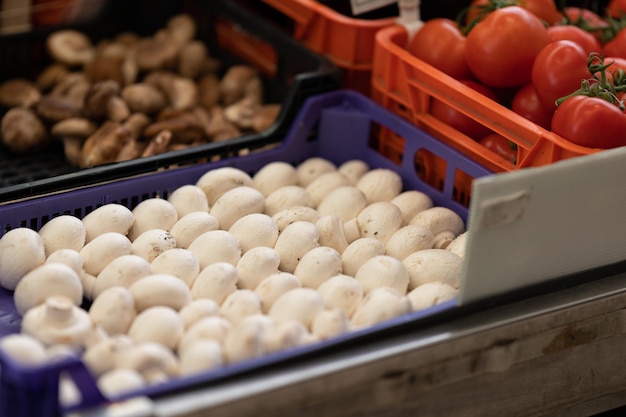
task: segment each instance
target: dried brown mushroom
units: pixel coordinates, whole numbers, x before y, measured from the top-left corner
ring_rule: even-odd
[[[93,83],[85,96],[83,104],[83,114],[88,117],[96,120],[101,119],[107,115],[108,104],[112,97],[117,96],[120,92],[120,83],[113,80],[106,80]]]
[[[136,63],[141,71],[149,71],[173,68],[177,59],[179,50],[178,45],[167,33],[162,31],[157,33],[152,37],[148,37],[140,39],[136,46],[134,51]]]
[[[18,107],[14,107],[8,111],[3,117],[0,126],[0,131],[2,138],[2,143],[10,150],[17,153],[24,153],[34,149],[39,150],[45,148],[49,142],[48,136],[45,127],[41,121],[33,111],[26,108]]]
[[[65,119],[54,124],[50,129],[51,135],[55,137],[76,137],[84,139],[93,134],[99,127],[92,121],[86,118],[80,117],[76,117]]]
[[[80,117],[82,114],[82,108],[72,97],[52,95],[48,94],[41,97],[41,98],[35,107],[35,112],[44,120],[52,122],[56,122],[71,118]]]
[[[164,95],[155,87],[147,83],[136,83],[127,86],[121,91],[121,96],[128,105],[131,111],[143,113],[149,115],[157,113],[165,107],[167,103]]]
[[[220,91],[223,104],[227,106],[235,103],[245,97],[254,94],[260,93],[260,86],[256,86],[260,81],[258,73],[254,68],[246,65],[235,65],[228,69],[220,81]]]
[[[38,102],[41,97],[41,93],[40,92],[33,82],[25,79],[11,79],[0,84],[0,106],[11,107],[30,107]]]
[[[205,131],[202,125],[196,116],[191,113],[184,113],[177,116],[158,121],[147,126],[144,131],[144,136],[149,137],[153,137],[165,130],[170,131],[173,137],[172,142],[181,143],[190,143],[201,139],[205,137]]]
[[[180,51],[178,65],[178,72],[181,76],[193,79],[197,78],[205,68],[206,60],[208,57],[208,51],[206,46],[203,42],[196,40],[183,45]]]
[[[46,67],[39,75],[36,80],[36,85],[40,91],[45,92],[49,91],[61,81],[69,72],[68,68],[64,65],[59,63],[53,63]]]
[[[93,59],[95,52],[92,42],[85,34],[79,31],[70,29],[56,31],[48,36],[46,44],[49,54],[58,62],[71,66],[78,66],[85,65]]]
[[[130,138],[130,131],[121,124],[117,122],[109,121],[105,121],[98,130],[85,141],[81,151],[81,155],[79,163],[81,168],[90,167],[106,163],[114,162],[121,149]]]

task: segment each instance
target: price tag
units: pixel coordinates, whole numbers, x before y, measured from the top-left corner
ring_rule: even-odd
[[[380,8],[393,4],[397,2],[397,0],[351,0],[351,4],[352,10],[353,15],[357,15]]]

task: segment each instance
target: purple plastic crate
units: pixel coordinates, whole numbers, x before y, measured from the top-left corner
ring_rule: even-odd
[[[305,102],[285,139],[274,149],[210,163],[179,168],[6,205],[0,206],[1,235],[15,227],[29,227],[37,230],[51,218],[64,214],[82,217],[101,205],[114,202],[132,208],[143,200],[157,196],[165,198],[179,186],[195,183],[208,170],[225,166],[232,166],[253,174],[270,161],[284,161],[297,164],[313,156],[326,158],[338,165],[350,159],[360,159],[368,163],[371,168],[388,168],[400,173],[406,189],[414,189],[427,193],[437,205],[448,207],[467,220],[467,208],[453,200],[453,179],[457,168],[474,178],[491,174],[489,171],[358,93],[347,91],[338,91],[312,97]],[[97,389],[95,382],[78,357],[61,362],[32,369],[17,365],[0,352],[0,415],[19,417],[36,416],[56,416],[65,411],[81,410],[108,402]],[[222,379],[319,352],[369,336],[380,334],[406,324],[419,324],[422,319],[455,308],[456,304],[453,300],[429,309],[409,314],[369,328],[345,334],[330,340],[229,365],[203,374],[172,380],[163,384],[128,393],[110,400],[118,400],[138,395],[159,396],[182,390],[189,390],[196,386],[217,383]],[[398,165],[368,146],[373,123],[384,126],[406,139],[403,164]],[[413,161],[415,154],[424,148],[447,162],[446,180],[442,192],[419,180]],[[0,336],[20,331],[20,318],[15,311],[11,292],[0,290]],[[82,398],[80,404],[63,410],[58,401],[59,372],[69,375],[80,389]]]

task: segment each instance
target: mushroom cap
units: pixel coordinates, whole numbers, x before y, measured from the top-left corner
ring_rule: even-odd
[[[171,248],[158,255],[150,264],[151,271],[155,274],[167,274],[175,276],[183,281],[190,288],[200,271],[200,262],[194,253],[189,250],[180,248]]]
[[[350,179],[338,171],[330,171],[332,172],[327,172],[320,175],[311,182],[305,189],[311,197],[313,202],[313,207],[317,207],[326,196],[333,190],[342,186],[347,186],[351,185]]]
[[[177,358],[168,346],[157,342],[149,341],[139,342],[128,348],[121,351],[116,357],[115,368],[131,369],[139,372],[144,378],[148,378],[152,372],[157,371],[164,374],[169,377],[173,377],[179,375],[179,364]]]
[[[434,281],[425,283],[418,286],[409,292],[407,295],[414,311],[419,311],[455,298],[458,294],[458,290],[447,283]]]
[[[146,382],[139,372],[131,369],[121,368],[114,368],[98,377],[97,382],[98,389],[107,397],[112,397],[123,393],[142,388],[146,385]]]
[[[389,239],[402,225],[403,221],[402,214],[398,207],[389,202],[383,201],[379,201],[370,204],[362,210],[357,216],[357,223],[361,237],[373,237],[386,243]]]
[[[237,287],[244,289],[250,289],[254,290],[262,280],[271,275],[279,272],[278,268],[280,263],[280,256],[273,248],[264,246],[257,246],[244,253],[238,262],[236,266],[238,277]]]
[[[466,249],[468,236],[469,236],[467,230],[459,235],[447,245],[445,249],[450,251],[462,258],[465,256]]]
[[[298,164],[296,168],[297,172],[298,184],[303,187],[307,187],[311,183],[319,176],[325,173],[334,171],[337,169],[335,165],[327,159],[320,157],[311,157]]]
[[[230,322],[236,324],[244,318],[250,315],[262,313],[262,308],[261,299],[257,293],[252,290],[244,289],[237,289],[229,294],[220,305],[220,314]]]
[[[463,220],[457,213],[450,209],[442,206],[435,206],[417,213],[410,221],[409,224],[418,224],[430,228],[435,238],[435,248],[445,248],[452,240],[465,231],[465,225]]]
[[[355,240],[347,246],[342,255],[343,264],[342,269],[344,274],[348,275],[353,277],[364,263],[373,257],[385,254],[385,244],[379,240],[372,237],[363,237]]]
[[[59,137],[76,137],[84,139],[92,135],[97,129],[97,125],[90,119],[82,117],[75,117],[67,119],[59,121],[52,126],[50,131],[52,136]]]
[[[179,314],[187,331],[194,323],[207,317],[219,316],[219,305],[213,300],[206,298],[193,300],[180,309]]]
[[[81,220],[74,216],[68,215],[60,215],[49,220],[39,231],[39,233],[43,240],[47,256],[60,249],[71,249],[79,252],[85,244],[86,230]]]
[[[294,319],[300,321],[310,329],[314,318],[318,313],[324,309],[324,301],[322,297],[316,290],[309,288],[296,288],[288,291],[283,294],[274,302],[269,310],[268,315],[277,322],[280,322]]]
[[[232,167],[221,167],[206,172],[194,184],[203,189],[206,195],[210,206],[212,206],[219,197],[225,192],[233,188],[240,186],[253,186],[253,181],[249,174],[240,169]]]
[[[314,208],[314,203],[312,198],[305,188],[298,185],[286,185],[274,191],[265,198],[265,213],[272,216],[283,210],[293,207],[302,206]]]
[[[368,204],[384,201],[389,202],[401,192],[403,186],[402,179],[398,173],[390,169],[383,168],[371,169],[357,180],[356,187],[365,194]]]
[[[178,219],[178,214],[174,205],[165,199],[159,198],[150,198],[141,202],[132,210],[135,220],[128,234],[129,239],[133,241],[141,234],[146,231],[152,229],[161,229],[169,232]]]
[[[188,249],[194,253],[200,261],[201,270],[212,264],[218,262],[225,262],[236,265],[241,256],[241,247],[238,239],[233,235],[224,230],[214,230],[203,233],[199,236],[189,245]]]
[[[114,286],[102,291],[93,301],[89,308],[88,313],[94,325],[99,326],[109,335],[125,334],[136,315],[135,304],[135,299],[129,289],[119,286]]]
[[[317,210],[320,216],[329,215],[333,215],[337,216],[344,222],[348,221],[356,217],[360,211],[364,209],[367,205],[367,201],[364,193],[354,186],[349,185],[338,187],[329,192],[319,204]]]
[[[409,274],[405,265],[399,259],[385,255],[378,255],[366,261],[359,269],[355,275],[355,279],[361,284],[365,293],[366,294],[377,288],[384,287],[389,287],[394,289],[403,294],[406,294],[409,284]]]
[[[278,271],[262,279],[254,291],[259,295],[262,305],[263,313],[267,314],[276,300],[285,293],[293,289],[302,287],[300,280],[294,275],[290,273]]]
[[[87,243],[80,251],[80,253],[84,260],[84,271],[93,276],[98,276],[103,269],[116,258],[125,255],[130,255],[132,251],[132,246],[131,242],[125,235],[115,232],[105,232]]]
[[[178,311],[186,305],[192,300],[191,290],[186,283],[176,276],[164,273],[147,275],[139,279],[128,288],[135,301],[135,308],[137,312],[141,312],[151,307],[158,306],[166,306]]]
[[[0,105],[6,108],[19,107],[23,107],[28,108],[35,104],[41,97],[41,93],[34,83],[30,80],[22,78],[13,78],[0,83]]]
[[[411,311],[411,304],[407,296],[400,292],[392,288],[386,287],[381,287],[373,290],[365,296],[355,311],[351,319],[350,324],[351,328],[357,329],[383,322],[402,315],[407,314]]]
[[[186,184],[176,189],[169,195],[168,200],[171,204],[173,204],[177,211],[179,219],[188,214],[194,212],[209,212],[209,205],[205,192],[199,187],[192,184]]]
[[[364,291],[362,286],[354,277],[342,274],[338,274],[330,278],[320,285],[317,290],[324,300],[325,307],[331,309],[338,308],[342,310],[347,317],[351,317],[357,306],[364,296]]]
[[[47,361],[47,354],[44,345],[37,339],[29,334],[9,334],[0,339],[0,348],[13,362],[23,365],[30,365],[35,366],[43,364]]]
[[[129,347],[133,344],[132,340],[126,335],[122,334],[116,334],[104,339],[88,347],[84,352],[82,356],[82,361],[92,374],[98,377],[114,369],[117,352]]]
[[[258,247],[264,247],[273,248],[279,235],[278,227],[273,218],[264,213],[256,212],[241,217],[234,222],[228,230],[228,232],[235,236],[239,241],[243,254],[252,249]]]
[[[266,197],[276,190],[284,186],[297,184],[297,179],[296,168],[289,163],[282,161],[273,161],[266,164],[253,175],[253,186],[261,192]]]
[[[371,169],[365,161],[358,159],[349,160],[341,164],[337,169],[341,173],[350,179],[352,185],[356,184],[358,180],[367,172]]]
[[[265,348],[266,352],[273,352],[282,351],[304,345],[307,341],[310,335],[308,328],[301,322],[297,320],[287,320],[276,323],[266,330],[265,341]]]
[[[218,342],[211,340],[200,340],[195,342],[180,353],[180,375],[191,375],[217,368],[223,365],[224,361],[222,347]]]
[[[139,279],[149,275],[152,273],[149,262],[145,259],[139,256],[130,254],[117,257],[107,264],[97,276],[93,290],[93,297],[97,297],[101,293],[108,288],[115,286],[121,286],[127,288]]]
[[[311,332],[320,340],[325,340],[339,335],[345,333],[349,330],[349,322],[348,318],[342,309],[337,308],[333,309],[325,309],[319,312],[315,317],[311,325]]]
[[[193,299],[208,298],[214,301],[220,305],[226,297],[237,289],[236,285],[239,279],[238,272],[234,265],[228,262],[214,262],[203,268],[192,285],[191,292]]]
[[[215,202],[211,208],[210,213],[217,218],[222,229],[227,230],[239,219],[247,215],[255,213],[260,214],[264,212],[265,208],[265,198],[261,192],[252,187],[244,186],[240,186],[224,192]]]
[[[17,312],[22,316],[30,309],[43,303],[51,296],[63,296],[67,298],[76,305],[80,305],[83,299],[83,290],[79,276],[76,273],[72,268],[62,263],[46,263],[28,272],[18,283],[14,292],[13,297]]]
[[[455,288],[459,288],[459,283],[463,259],[449,250],[436,249],[426,249],[415,252],[408,256],[402,261],[406,267],[409,274],[409,291],[424,283],[436,281],[440,281],[448,284]]]
[[[128,329],[128,335],[135,343],[150,342],[158,343],[170,349],[174,349],[183,333],[184,329],[184,325],[177,311],[172,308],[167,306],[158,305],[147,308],[139,313],[138,313]]]
[[[278,228],[279,232],[282,232],[288,225],[297,221],[305,221],[311,223],[316,223],[320,216],[314,208],[305,206],[294,206],[282,210],[273,215],[272,217]]]
[[[416,190],[408,190],[399,194],[391,200],[391,203],[397,206],[401,211],[403,216],[404,224],[409,224],[410,220],[419,212],[433,207],[433,200],[426,194]]]
[[[230,363],[237,362],[261,356],[265,353],[265,340],[269,326],[268,320],[259,320],[259,318],[267,319],[267,316],[257,315],[251,315],[246,317],[233,326],[227,334],[223,345],[226,362]]]
[[[195,211],[187,214],[179,218],[177,222],[173,225],[170,231],[176,242],[177,248],[187,249],[192,242],[199,236],[206,232],[207,232],[219,229],[219,222],[214,216],[204,211]]]
[[[153,262],[157,257],[170,250],[176,248],[176,242],[173,236],[168,231],[155,228],[143,232],[134,239],[131,244],[131,253],[144,258],[149,262]]]
[[[315,247],[319,246],[319,231],[315,225],[311,223],[303,221],[296,221],[285,228],[280,234],[275,244],[274,249],[279,253],[281,260],[279,267],[281,271],[293,273],[300,259],[309,251]]]
[[[324,246],[318,246],[305,253],[295,268],[294,274],[301,282],[303,287],[316,289],[324,282],[331,277],[341,273],[342,271],[342,259],[340,253],[336,250],[330,247]]]
[[[218,316],[211,316],[200,319],[195,322],[185,330],[178,343],[176,349],[179,354],[183,352],[187,347],[192,345],[199,340],[210,340],[215,341],[221,344],[224,342],[228,333],[233,326],[226,318]]]
[[[46,128],[36,113],[27,108],[17,107],[13,107],[4,114],[0,123],[0,128],[2,143],[6,148],[15,153],[21,154],[43,149],[48,145],[49,140]]]
[[[25,227],[21,227],[10,230],[0,238],[0,285],[7,290],[14,290],[20,281],[27,273],[40,266],[45,262],[46,256],[44,242],[41,236],[34,230]]]
[[[340,218],[334,215],[325,215],[320,217],[315,224],[320,234],[319,241],[320,246],[325,246],[335,249],[340,255],[347,248],[348,244],[343,225]]]
[[[86,64],[94,58],[95,50],[91,41],[84,33],[71,29],[62,29],[54,32],[47,36],[46,41],[46,45],[48,52],[53,58],[57,62],[71,66],[78,66]]]
[[[415,224],[402,227],[393,234],[385,244],[386,254],[401,260],[412,253],[420,250],[433,248],[434,244],[434,236],[432,232],[429,228]]]
[[[92,211],[82,218],[83,223],[86,231],[86,242],[90,242],[95,238],[100,235],[107,232],[116,232],[123,235],[127,235],[135,220],[133,212],[123,205],[115,203],[110,203],[99,207]]]

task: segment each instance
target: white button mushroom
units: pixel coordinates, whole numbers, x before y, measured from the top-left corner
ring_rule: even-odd
[[[84,262],[80,253],[72,249],[59,249],[49,255],[44,263],[50,263],[57,262],[65,264],[73,269],[79,277],[83,290],[83,296],[89,300],[93,299],[93,293],[96,277],[86,273],[83,267]]]
[[[23,227],[13,229],[4,234],[0,240],[0,285],[7,290],[14,290],[22,277],[32,270],[40,266],[45,262],[46,256],[43,239],[38,233],[28,228]]]
[[[62,296],[52,296],[46,299],[44,303],[30,309],[24,314],[21,325],[21,331],[36,338],[46,346],[50,346],[58,344],[63,344],[79,349],[83,349],[85,345],[85,340],[91,331],[93,326],[87,312],[76,306],[69,298]]]
[[[264,278],[254,290],[259,296],[261,300],[263,313],[267,314],[275,301],[285,293],[293,289],[302,287],[300,280],[295,275],[285,272],[279,271]]]
[[[330,247],[337,251],[341,255],[348,245],[348,243],[341,220],[338,216],[330,215],[325,215],[320,217],[315,224],[320,234],[319,241],[320,246],[325,246]]]
[[[189,245],[199,236],[206,232],[217,230],[219,229],[219,222],[215,217],[207,212],[192,212],[180,218],[174,225],[170,231],[176,242],[178,248],[188,249]]]
[[[223,354],[221,345],[215,341],[211,340],[201,340],[194,343],[183,351],[180,355],[180,375],[191,375],[211,370],[222,366],[224,362]]]
[[[452,210],[441,206],[437,206],[422,211],[418,213],[410,220],[409,224],[418,224],[430,228],[433,233],[435,241],[434,247],[443,249],[460,234],[465,231],[465,226],[461,217]]]
[[[167,199],[175,208],[178,214],[179,219],[192,212],[209,212],[209,206],[207,198],[202,188],[191,184],[187,184],[177,188],[171,193]]]
[[[359,227],[356,217],[347,221],[343,224],[344,234],[346,238],[347,243],[349,244],[355,241],[360,238],[361,238],[360,233]]]
[[[178,343],[176,349],[179,354],[181,353],[189,346],[200,340],[211,340],[223,344],[232,325],[227,319],[217,316],[210,316],[198,320],[185,330]]]
[[[207,317],[218,316],[219,314],[219,305],[214,301],[207,298],[197,299],[193,300],[179,310],[179,314],[186,329],[187,329],[196,322]]]
[[[306,187],[318,177],[325,173],[334,171],[337,169],[335,165],[327,159],[320,157],[311,157],[297,165],[296,170],[298,182],[302,187]]]
[[[301,206],[314,208],[313,200],[305,188],[297,185],[291,185],[282,187],[274,191],[265,198],[265,213],[270,216],[274,216],[279,212],[288,208]]]
[[[338,216],[344,223],[356,217],[361,210],[365,208],[368,204],[364,192],[353,186],[340,186],[327,194],[317,207],[317,210],[320,216],[331,215]]]
[[[331,309],[338,308],[342,310],[347,317],[351,317],[357,306],[363,298],[364,291],[360,283],[351,276],[340,274],[330,278],[319,286],[318,291],[324,301],[325,307]]]
[[[180,373],[179,361],[172,351],[167,346],[157,342],[147,341],[134,344],[128,348],[121,351],[116,356],[116,361],[115,368],[122,369],[130,369],[139,372],[148,384],[163,382],[169,378],[178,376]]]
[[[272,216],[278,228],[279,232],[281,232],[289,225],[297,221],[304,221],[315,224],[319,218],[318,212],[313,207],[298,206],[287,208],[282,210]]]
[[[227,231],[239,240],[243,254],[253,248],[261,246],[273,248],[279,235],[278,227],[274,219],[266,214],[260,213],[252,213],[238,218]]]
[[[267,196],[279,188],[289,185],[297,185],[297,175],[296,168],[292,165],[286,162],[280,161],[275,161],[266,164],[253,175],[253,186],[261,192],[265,196]]]
[[[109,264],[104,267],[97,277],[93,289],[93,298],[98,297],[105,289],[115,286],[121,286],[127,288],[139,279],[152,274],[150,263],[145,259],[136,255],[129,254],[120,256],[112,260]]]
[[[175,276],[183,281],[190,288],[200,271],[200,263],[196,255],[189,250],[180,248],[172,248],[157,256],[150,264],[151,271],[155,274],[167,274]]]
[[[73,269],[62,263],[47,263],[36,268],[25,275],[18,283],[15,289],[13,296],[14,301],[18,314],[23,315],[30,309],[41,304],[48,298],[55,295],[67,297],[74,305],[80,305],[83,300],[83,291],[80,279]]]
[[[133,345],[132,340],[127,335],[117,334],[103,340],[88,347],[82,355],[82,360],[86,367],[94,376],[98,377],[114,369],[116,362],[116,356],[123,350]]]
[[[309,330],[303,323],[297,320],[287,320],[275,324],[266,330],[265,349],[267,353],[282,351],[304,345],[308,341],[309,335]]]
[[[227,262],[215,262],[202,269],[191,287],[191,294],[193,299],[209,298],[220,305],[226,297],[237,289],[237,283],[239,279],[238,273],[236,267]]]
[[[99,389],[105,397],[113,397],[120,394],[130,392],[142,388],[147,384],[139,372],[129,369],[115,368],[101,375],[96,382]]]
[[[84,261],[84,269],[89,275],[97,276],[111,261],[120,256],[131,254],[131,241],[125,235],[115,232],[107,232],[98,236],[85,245],[80,251]]]
[[[389,202],[401,192],[403,186],[402,179],[398,173],[392,170],[384,168],[373,169],[364,174],[356,183],[356,187],[365,194],[368,204],[384,201]]]
[[[191,290],[184,281],[173,275],[163,273],[159,274],[152,274],[139,279],[128,288],[135,301],[135,308],[137,312],[141,312],[151,307],[158,306],[166,306],[178,311],[192,300]]]
[[[346,333],[349,329],[349,322],[347,317],[343,310],[338,308],[333,309],[325,309],[319,312],[315,317],[311,325],[311,332],[320,340],[324,340]]]
[[[418,213],[429,208],[433,207],[433,200],[426,194],[416,190],[409,190],[401,193],[392,199],[391,203],[397,206],[403,214],[404,225],[409,224],[410,220]]]
[[[360,238],[349,244],[342,254],[343,268],[342,266],[343,273],[353,277],[362,265],[368,260],[376,256],[383,255],[385,254],[385,247],[384,243],[377,239],[370,237],[366,237],[364,238]]]
[[[400,260],[390,256],[384,255],[380,255],[367,260],[359,269],[355,275],[355,279],[360,283],[365,293],[366,294],[377,288],[384,287],[390,287],[404,294],[406,293],[409,285],[409,274],[406,267]]]
[[[418,286],[408,293],[407,295],[414,311],[422,310],[453,299],[457,297],[458,290],[450,285],[442,282],[428,282]]]
[[[43,364],[47,361],[48,357],[43,343],[31,335],[25,334],[11,334],[0,338],[0,349],[14,362],[21,365],[30,365],[35,366]]]
[[[332,248],[324,246],[319,246],[308,251],[302,258],[297,265],[294,271],[294,275],[298,278],[304,287],[316,289],[329,278],[342,272],[342,259],[340,253],[336,250]]]
[[[355,311],[350,322],[351,328],[356,329],[374,325],[411,312],[411,304],[407,296],[393,288],[381,287],[373,290],[366,295]]]
[[[206,194],[209,206],[213,206],[216,200],[225,192],[233,188],[241,186],[253,186],[253,181],[249,174],[237,168],[231,167],[221,167],[207,172],[198,179],[195,185],[201,188]]]
[[[266,353],[265,348],[265,339],[267,334],[267,330],[272,323],[267,316],[261,315],[251,315],[246,317],[233,326],[227,334],[223,345],[225,358],[228,363],[233,363],[261,356]]]
[[[332,172],[323,173],[311,182],[305,189],[311,197],[313,201],[313,207],[317,207],[320,203],[330,192],[339,187],[343,186],[347,186],[351,184],[350,180],[344,175],[337,171],[330,171]]]
[[[240,186],[224,192],[215,202],[210,211],[210,214],[217,218],[220,226],[223,230],[227,230],[238,220],[242,217],[254,213],[264,213],[265,209],[265,198],[260,191],[252,187],[244,186]]]
[[[174,205],[165,199],[156,197],[147,199],[141,202],[132,210],[135,220],[128,233],[128,237],[132,242],[140,235],[146,231],[153,229],[160,229],[169,232],[178,219],[178,214]]]
[[[258,294],[252,290],[244,289],[237,289],[226,297],[220,306],[220,315],[225,318],[231,323],[235,324],[242,320],[244,317],[255,314],[262,314],[262,309],[261,300]]]
[[[151,229],[143,232],[135,238],[131,245],[131,253],[145,259],[150,262],[163,253],[176,247],[176,243],[174,238],[168,231],[160,229]]]
[[[449,284],[455,288],[459,288],[460,273],[461,275],[462,259],[457,255],[444,249],[426,249],[414,253],[406,257],[403,261],[409,274],[409,291],[420,285],[428,282],[439,281]]]
[[[314,224],[302,221],[297,221],[286,227],[279,236],[276,242],[274,249],[279,253],[281,260],[279,268],[281,271],[293,273],[300,259],[309,251],[314,248],[319,246],[319,232],[317,228]]]
[[[61,215],[51,219],[40,228],[39,233],[43,240],[46,256],[60,249],[71,249],[79,252],[85,244],[86,234],[86,230],[84,225],[81,220],[74,216],[68,215]]]
[[[309,288],[296,288],[286,292],[275,301],[267,314],[277,322],[280,322],[293,319],[297,320],[301,322],[310,329],[313,319],[318,313],[324,309],[324,301],[322,297],[316,290]]]
[[[468,232],[466,231],[459,235],[447,245],[445,249],[448,250],[462,258],[465,256],[466,249],[468,236]]]
[[[87,312],[95,326],[100,326],[109,335],[123,334],[126,333],[130,325],[136,316],[135,301],[133,296],[129,289],[119,286],[114,286],[108,288],[100,293],[93,301]]]
[[[182,320],[178,314],[178,312],[170,307],[164,306],[153,306],[144,310],[137,315],[131,324],[127,333],[135,343],[148,342],[155,342],[167,347],[170,349],[174,349],[183,333],[184,327]]]
[[[402,225],[403,219],[399,208],[391,203],[383,201],[379,201],[368,205],[356,216],[360,237],[373,237],[380,240],[385,244],[389,239]]]
[[[278,268],[280,263],[280,255],[271,247],[259,246],[250,249],[243,254],[236,266],[239,278],[237,284],[238,287],[244,289],[250,289],[254,290],[262,280],[271,275],[279,272]]]
[[[225,262],[236,265],[240,258],[242,252],[240,244],[237,238],[233,235],[224,230],[215,230],[206,232],[199,236],[189,245],[188,250],[192,251],[200,261],[201,270],[205,268],[211,264],[219,262]]]
[[[132,211],[123,205],[115,203],[110,203],[97,208],[83,217],[82,222],[85,228],[86,234],[85,243],[88,243],[100,235],[109,232],[115,232],[126,236],[135,221]]]
[[[402,227],[393,234],[385,244],[386,254],[401,260],[412,253],[420,250],[433,248],[434,244],[434,236],[431,230],[424,226],[415,224]]]
[[[351,184],[355,184],[364,174],[370,170],[369,165],[365,161],[357,159],[352,159],[354,160],[349,160],[341,164],[337,169],[341,173],[350,179]]]

